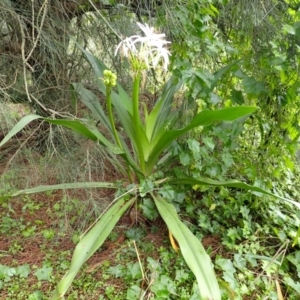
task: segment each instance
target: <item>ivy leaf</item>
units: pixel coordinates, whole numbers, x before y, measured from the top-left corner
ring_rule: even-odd
[[[185,166],[189,165],[190,161],[191,160],[189,155],[186,153],[182,152],[179,157],[180,161],[183,166]]]
[[[28,300],[42,300],[43,298],[43,293],[40,291],[35,291],[35,292],[29,295]]]
[[[209,168],[206,172],[206,174],[207,174],[211,177],[216,177],[220,172],[219,168],[217,166],[213,166]]]
[[[223,271],[228,273],[232,274],[236,272],[236,270],[231,260],[229,259],[228,259],[221,258],[217,260],[217,264],[220,266]]]
[[[4,265],[0,265],[0,279],[5,278],[8,276],[8,272],[10,268],[9,267]]]
[[[139,286],[135,285],[131,286],[127,291],[127,295],[126,299],[129,300],[141,299],[140,298],[140,296],[143,292]]]
[[[247,94],[251,94],[257,96],[264,92],[266,92],[266,90],[264,86],[261,82],[256,81],[253,77],[248,77],[244,79],[242,83],[245,91]]]
[[[7,275],[11,277],[16,275],[17,271],[16,273],[16,268],[9,268],[7,274]]]
[[[226,166],[226,167],[230,167],[234,162],[232,155],[231,156],[230,152],[224,152],[222,155],[222,160]]]
[[[132,227],[134,228],[128,228],[125,232],[125,236],[129,239],[137,241],[141,240],[145,235],[145,233],[143,229],[139,227],[138,228]]]
[[[199,152],[200,150],[200,143],[197,141],[193,139],[188,139],[187,144],[188,142],[188,146],[191,151],[195,153],[195,152]]]
[[[48,267],[44,266],[43,267],[38,269],[34,274],[40,282],[42,280],[49,281],[50,281],[50,276],[53,268],[52,267]]]
[[[141,197],[147,196],[146,195],[148,192],[153,190],[154,185],[152,181],[148,179],[144,179],[146,180],[142,180],[139,188],[140,194]]]
[[[170,294],[176,294],[176,287],[174,283],[168,276],[164,275],[162,275],[162,276],[158,278],[156,283],[151,287],[151,291],[154,292],[157,297],[157,298],[166,299],[170,299]]]
[[[16,269],[16,275],[18,275],[22,278],[27,278],[30,273],[30,268],[28,264],[23,265],[19,266]]]
[[[143,211],[143,215],[147,218],[151,220],[155,220],[156,219],[158,215],[155,204],[154,203],[152,199],[148,198],[144,198],[142,203],[140,205],[141,210]]]
[[[232,102],[240,105],[245,103],[245,102],[242,92],[234,89],[231,92],[231,98]]]
[[[292,26],[288,24],[284,24],[283,26],[283,30],[290,34],[295,35],[295,28]]]
[[[127,265],[127,269],[133,279],[137,279],[142,277],[142,275],[139,263],[137,262],[133,264],[132,263],[128,263]]]
[[[246,270],[246,264],[247,262],[245,258],[240,254],[234,254],[234,264],[238,269],[242,270]]]
[[[118,265],[116,266],[110,267],[109,269],[109,273],[113,275],[117,278],[119,278],[123,276],[124,276],[125,272],[124,271],[124,267],[120,265]]]
[[[214,105],[215,105],[221,102],[221,98],[216,94],[212,93],[210,93],[210,103]]]
[[[224,280],[229,283],[230,286],[234,291],[238,286],[236,279],[234,278],[234,274],[236,271],[236,270],[231,260],[229,259],[219,258],[221,259],[217,259],[216,264],[221,267],[221,268],[224,272],[223,277]]]
[[[204,143],[206,147],[207,147],[211,150],[214,150],[215,146],[214,142],[213,142],[212,138],[208,137],[204,137],[203,140]]]

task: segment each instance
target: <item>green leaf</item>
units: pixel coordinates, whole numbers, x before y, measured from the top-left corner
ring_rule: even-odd
[[[56,120],[46,118],[48,119],[44,119],[50,123],[66,127],[74,131],[91,140],[96,141],[97,141],[103,145],[108,148],[108,150],[115,154],[124,154],[124,151],[118,147],[119,146],[114,145],[104,137],[96,127],[94,124],[83,124],[82,122],[75,120],[60,120],[62,119]],[[127,150],[127,146],[125,144],[125,151]]]
[[[49,281],[50,281],[51,278],[50,277],[53,268],[51,267],[43,266],[43,267],[38,269],[34,274],[40,282],[42,280]]]
[[[32,188],[21,190],[18,191],[7,195],[1,195],[0,198],[0,203],[5,201],[13,197],[15,197],[21,195],[25,195],[38,193],[50,191],[55,190],[74,189],[85,188],[102,188],[117,189],[118,187],[115,183],[99,182],[78,182],[74,183],[69,183],[53,185],[43,185]]]
[[[176,286],[173,280],[171,280],[171,278],[165,275],[160,275],[151,287],[151,291],[155,293],[156,297],[155,299],[170,299],[171,294],[172,295],[176,295]]]
[[[232,89],[231,94],[231,98],[232,102],[240,105],[245,103],[245,102],[242,92],[238,90]]]
[[[137,241],[139,241],[143,238],[145,237],[145,232],[143,228],[139,227],[131,227],[126,230],[125,233],[126,238]]]
[[[162,94],[160,98],[156,103],[153,109],[149,115],[147,119],[146,126],[146,134],[151,144],[152,139],[157,136],[158,132],[165,126],[166,120],[170,121],[172,119],[170,118],[172,105],[174,95],[179,89],[182,85],[182,81],[173,75],[165,85]]]
[[[216,72],[214,74],[214,80],[212,84],[211,85],[210,91],[213,91],[214,89],[217,85],[221,78],[227,71],[231,69],[231,67],[237,64],[240,60],[236,60],[226,66],[222,68]]]
[[[171,143],[173,141],[182,135],[194,128],[200,126],[207,126],[216,121],[232,121],[241,117],[249,115],[254,112],[258,108],[247,106],[243,106],[241,107],[233,107],[215,111],[208,110],[204,110],[194,117],[190,123],[185,127],[181,129],[176,130],[172,130],[164,132],[161,137],[156,138],[153,142],[154,146],[151,152],[146,166],[148,170],[148,173],[151,173],[152,169],[157,162],[160,155]]]
[[[167,225],[170,231],[177,241],[180,247],[181,252],[187,264],[196,277],[199,289],[201,300],[213,299],[214,300],[221,300],[221,296],[217,280],[212,265],[210,258],[205,251],[199,240],[195,237],[185,224],[180,220],[174,207],[172,204],[166,202],[163,198],[158,195],[151,193],[160,214]]]
[[[234,162],[233,158],[230,152],[224,151],[224,153],[222,153],[221,158],[222,156],[222,161],[223,161],[226,167],[230,167]]]
[[[200,151],[200,143],[197,141],[193,139],[188,139],[187,142],[189,149],[194,153],[199,153]]]
[[[198,185],[219,186],[233,187],[241,189],[247,190],[264,194],[281,199],[294,205],[300,209],[300,203],[297,202],[291,199],[288,199],[272,193],[261,188],[255,186],[249,185],[245,183],[234,180],[228,181],[218,181],[207,178],[193,178],[188,177],[184,178],[176,179],[169,181],[169,184],[177,184]]]
[[[77,94],[82,102],[88,107],[93,114],[97,121],[99,121],[112,133],[111,125],[106,115],[105,114],[98,97],[92,92],[86,89],[79,83],[73,83],[72,86],[74,90]]]
[[[136,300],[140,299],[140,296],[143,292],[139,286],[135,285],[131,286],[127,291],[127,295],[126,300],[133,300],[137,299]]]
[[[263,83],[256,81],[255,78],[251,77],[246,77],[242,82],[243,87],[245,92],[252,95],[259,96],[261,93],[266,92],[266,88],[264,87]]]
[[[64,277],[58,284],[54,293],[51,299],[56,300],[60,299],[64,296],[71,284],[75,277],[78,273],[83,264],[95,253],[104,242],[115,226],[118,221],[126,210],[130,207],[135,200],[135,197],[128,201],[127,202],[124,198],[120,198],[114,205],[109,208],[105,213],[90,230],[87,234],[85,234],[77,245],[74,251],[71,263],[70,268]]]
[[[36,291],[32,293],[31,293],[28,298],[28,300],[42,300],[44,299],[43,294],[41,291]]]
[[[5,278],[6,278],[10,275],[9,274],[10,267],[9,267],[5,265],[0,264],[0,279]]]
[[[223,279],[230,284],[230,287],[234,290],[236,290],[238,288],[238,284],[234,276],[234,273],[236,273],[236,270],[231,260],[229,259],[220,258],[216,260],[216,264],[219,265],[224,272],[223,275]]]
[[[122,101],[124,105],[124,106],[131,115],[132,115],[132,101],[128,94],[126,92],[123,88],[119,83],[117,83],[117,87],[120,99],[122,99]]]
[[[50,123],[66,127],[76,132],[89,139],[94,141],[98,141],[104,145],[109,148],[109,150],[116,154],[122,154],[123,151],[109,142],[97,129],[89,128],[84,124],[79,121],[75,120],[67,120],[59,119],[57,120],[48,118],[44,118],[40,116],[36,115],[28,115],[21,119],[10,131],[0,143],[0,147],[2,146],[16,134],[32,121],[40,118],[45,120]]]
[[[295,35],[296,32],[294,27],[288,24],[284,24],[283,26],[283,30],[290,34]]]
[[[135,131],[132,124],[132,114],[131,101],[129,97],[123,89],[119,84],[117,84],[118,90],[121,94],[121,96],[112,90],[112,103],[117,113],[122,126],[127,134],[131,141],[135,141]],[[98,86],[100,91],[106,96],[106,87],[101,79],[103,76],[103,71],[108,68],[98,59],[90,53],[82,48],[79,44],[78,46],[85,55],[92,67],[95,73],[98,80]]]
[[[111,274],[117,278],[123,277],[125,275],[125,271],[123,266],[121,265],[115,265],[117,266],[113,266],[108,269],[110,270],[108,270],[110,274]]]
[[[0,147],[1,147],[7,142],[15,135],[19,132],[27,125],[34,120],[41,118],[43,118],[43,117],[33,114],[29,115],[28,115],[22,118],[9,132],[0,143]]]
[[[158,215],[155,204],[154,203],[152,199],[148,198],[144,198],[143,200],[142,198],[142,202],[140,205],[140,209],[142,210],[143,214],[146,218],[150,220],[154,220],[156,219]]]
[[[30,268],[28,264],[23,265],[19,266],[16,269],[16,275],[18,275],[22,278],[27,278],[30,273]]]
[[[202,139],[205,145],[208,149],[212,151],[213,149],[214,151],[215,145],[213,141],[212,138],[208,137],[205,137]]]
[[[142,278],[142,274],[141,269],[139,262],[134,262],[136,263],[127,263],[127,267],[128,273],[132,279],[137,279]]]
[[[191,158],[188,153],[183,152],[179,154],[180,163],[184,166],[186,166],[190,164]]]

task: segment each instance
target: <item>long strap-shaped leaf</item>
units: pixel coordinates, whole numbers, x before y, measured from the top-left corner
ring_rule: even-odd
[[[107,129],[112,133],[111,125],[106,115],[105,114],[101,104],[98,97],[91,91],[86,89],[79,83],[72,83],[71,86],[76,93],[79,97],[79,98],[90,110],[93,114],[97,121],[99,121],[103,124],[104,124]]]
[[[76,182],[74,183],[67,183],[52,185],[43,185],[32,188],[25,189],[9,194],[0,195],[0,203],[1,203],[7,200],[20,195],[26,195],[45,192],[47,191],[62,190],[69,189],[90,188],[100,188],[117,189],[118,185],[114,183],[104,182]]]
[[[172,234],[176,239],[179,244],[181,252],[187,264],[196,277],[199,289],[200,296],[200,300],[221,300],[220,291],[210,258],[200,242],[192,233],[184,223],[180,220],[174,207],[172,204],[168,203],[158,195],[151,194],[161,216],[167,225]]]
[[[155,135],[156,137],[157,132],[161,130],[165,125],[166,121],[171,121],[171,111],[173,100],[174,94],[178,91],[182,84],[182,81],[177,78],[178,77],[173,76],[169,80],[164,87],[164,89],[160,98],[156,103],[153,109],[149,115],[147,119],[146,126],[146,133],[150,142]]]
[[[199,185],[218,186],[222,186],[233,187],[251,191],[260,193],[279,198],[280,199],[290,203],[294,205],[300,209],[300,203],[295,201],[291,199],[288,199],[278,195],[276,195],[259,187],[254,186],[246,184],[247,183],[236,181],[237,180],[225,181],[218,181],[207,178],[191,178],[187,177],[185,178],[176,179],[168,181],[171,184]]]
[[[203,111],[196,115],[188,125],[181,129],[176,130],[162,131],[162,135],[157,135],[151,145],[153,148],[151,152],[147,161],[148,174],[151,172],[158,159],[160,155],[170,144],[170,143],[190,130],[198,126],[205,126],[209,125],[215,121],[232,121],[239,118],[244,116],[249,115],[254,112],[258,108],[247,106],[243,106],[241,107],[235,107],[227,108],[215,111],[207,110]]]
[[[88,260],[103,243],[106,239],[115,226],[118,221],[123,214],[135,200],[134,198],[126,202],[125,198],[122,198],[116,202],[100,219],[92,228],[81,240],[77,245],[74,252],[71,263],[70,268],[64,278],[59,282],[53,295],[50,300],[55,300],[62,299],[64,295],[67,291],[75,277],[84,263]]]
[[[34,120],[39,119],[43,119],[50,123],[66,127],[76,132],[89,139],[94,141],[98,141],[105,146],[111,151],[115,154],[121,154],[125,152],[118,147],[114,145],[109,141],[97,130],[91,127],[91,128],[84,124],[79,121],[75,120],[53,119],[45,118],[41,116],[33,114],[31,114],[22,118],[10,131],[0,143],[0,147],[2,146],[15,135],[23,129],[27,125]]]
[[[30,114],[22,118],[9,132],[0,143],[0,147],[1,147],[7,142],[15,135],[19,132],[32,121],[43,117],[34,114]]]

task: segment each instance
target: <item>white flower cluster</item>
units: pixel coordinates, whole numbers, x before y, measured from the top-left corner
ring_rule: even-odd
[[[166,72],[169,62],[169,57],[170,53],[165,46],[171,42],[165,40],[165,34],[158,34],[154,32],[154,28],[146,24],[144,25],[137,22],[137,24],[143,32],[144,32],[145,36],[134,35],[125,39],[116,47],[115,56],[120,49],[122,55],[129,58],[130,60],[137,59],[139,62],[145,64],[146,69],[156,68],[161,58],[163,61],[163,67]]]

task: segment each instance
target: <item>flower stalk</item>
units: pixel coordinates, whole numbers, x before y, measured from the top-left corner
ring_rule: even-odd
[[[116,82],[117,76],[109,70],[104,70],[103,74],[104,76],[103,81],[106,86],[106,104],[108,112],[109,120],[112,128],[114,139],[115,137],[116,142],[121,149],[123,149],[122,145],[119,138],[115,125],[112,109],[112,101],[111,97],[112,87],[116,85]]]
[[[141,132],[142,128],[141,127],[141,123],[139,113],[139,92],[141,75],[137,73],[134,77],[133,88],[133,97],[132,101],[133,109],[133,119],[136,136],[137,137],[136,142],[137,150],[139,158],[140,166],[142,173],[145,174],[145,167],[144,154],[141,139]]]

